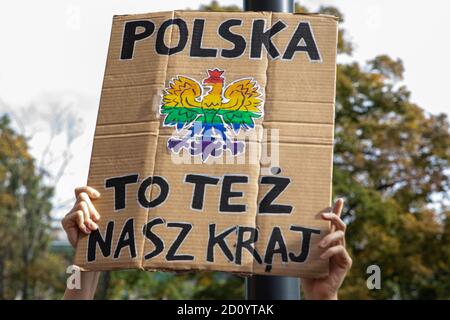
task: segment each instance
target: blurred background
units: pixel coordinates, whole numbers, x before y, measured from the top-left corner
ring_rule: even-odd
[[[333,186],[334,196],[346,198],[345,219],[348,224],[347,242],[354,264],[340,292],[340,299],[450,299],[450,162],[449,102],[450,46],[447,35],[450,28],[450,2],[441,0],[415,1],[363,0],[306,0],[296,3],[296,12],[320,12],[340,16],[340,27],[336,108],[336,131]],[[73,189],[86,183],[92,142],[113,15],[180,9],[241,11],[242,0],[169,0],[165,1],[121,0],[13,0],[3,0],[0,4],[0,39],[2,43],[0,54],[0,299],[49,299],[62,297],[73,252],[60,227],[60,221],[74,201]],[[156,272],[121,271],[102,274],[96,298],[103,299],[240,299],[244,297],[244,278],[222,273],[187,274],[179,275]],[[373,264],[381,266],[381,290],[368,290],[366,268]]]

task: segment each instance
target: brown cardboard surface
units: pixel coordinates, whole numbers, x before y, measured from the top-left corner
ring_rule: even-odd
[[[147,270],[214,270],[247,274],[262,274],[321,277],[328,273],[328,262],[319,259],[318,243],[329,231],[329,224],[320,219],[320,213],[330,209],[331,199],[337,28],[337,20],[329,16],[262,12],[226,13],[173,11],[114,17],[89,173],[88,184],[100,191],[103,197],[93,203],[102,216],[98,232],[80,238],[74,263],[86,270],[105,270],[135,268]],[[203,121],[196,139],[206,139],[211,126],[217,151],[203,150],[204,156],[190,154],[192,123]],[[262,45],[260,57],[251,56],[257,51],[255,20],[264,23],[265,31],[272,26],[283,26],[271,38],[274,47]],[[183,129],[177,131],[167,120],[172,112],[198,112],[196,120],[182,122],[183,115],[176,116],[178,123],[184,123]],[[208,92],[206,80],[216,83],[211,87],[221,88],[220,107],[206,105]],[[192,80],[173,90],[177,105],[170,109],[166,98],[171,86],[186,78]],[[124,199],[113,185],[119,178],[128,179]],[[202,53],[217,49],[215,57],[196,57],[195,44],[201,43]],[[250,79],[245,88],[237,83],[232,95],[226,97],[227,87],[242,79]],[[188,85],[202,90],[201,97],[189,101]],[[202,195],[191,179],[209,179]],[[233,154],[233,139],[239,139],[244,149],[240,154]],[[185,40],[185,47],[177,52],[158,52],[163,45],[172,48],[181,47]],[[179,152],[170,142],[181,138],[186,147]],[[245,50],[234,57],[223,56],[242,48],[242,38],[246,43]],[[285,53],[290,45],[308,48],[297,50],[290,56]],[[247,116],[253,111],[254,118],[244,126],[239,117]],[[259,94],[260,104],[249,98],[249,90]],[[226,235],[214,245],[212,239],[223,231]],[[292,41],[301,25],[303,29],[297,43]],[[247,106],[235,111],[231,105],[235,102]],[[129,30],[136,39],[129,50]],[[224,32],[223,22],[237,23]],[[164,34],[163,25],[177,22],[177,26],[168,27]],[[163,202],[156,205],[147,203],[163,197]],[[239,131],[232,129],[232,121],[240,126]],[[134,23],[142,25],[135,29],[126,29]],[[311,42],[317,49],[318,56],[311,48]],[[181,35],[185,26],[187,37]]]

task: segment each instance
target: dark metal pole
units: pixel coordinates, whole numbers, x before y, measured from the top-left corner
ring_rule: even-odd
[[[259,275],[246,278],[246,296],[248,300],[300,300],[300,278],[273,276],[261,276]],[[294,0],[244,0],[244,11],[262,11],[285,12],[294,12]]]
[[[284,12],[294,12],[294,0],[244,0],[244,11],[263,11]]]

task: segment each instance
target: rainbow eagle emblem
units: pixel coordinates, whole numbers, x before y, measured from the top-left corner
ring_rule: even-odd
[[[184,76],[178,76],[172,79],[163,94],[163,100],[160,112],[164,117],[163,125],[177,128],[175,132],[184,134],[170,137],[166,146],[173,152],[178,153],[183,149],[188,150],[191,155],[199,155],[204,162],[210,156],[216,157],[227,151],[233,155],[237,155],[245,151],[245,142],[234,139],[241,129],[245,131],[253,129],[255,125],[254,120],[263,117],[263,101],[261,97],[260,87],[254,79],[250,78],[239,79],[225,85],[224,71],[217,69],[207,71],[209,76],[200,83],[195,80]]]

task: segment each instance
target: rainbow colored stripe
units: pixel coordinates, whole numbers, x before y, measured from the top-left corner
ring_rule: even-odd
[[[161,114],[165,114],[164,124],[170,126],[175,126],[179,129],[189,126],[195,122],[199,122],[205,126],[222,127],[227,124],[237,131],[242,127],[246,129],[250,128],[254,128],[254,119],[259,119],[262,115],[251,111],[233,110],[219,109],[189,108],[178,106],[164,106],[161,107]]]

